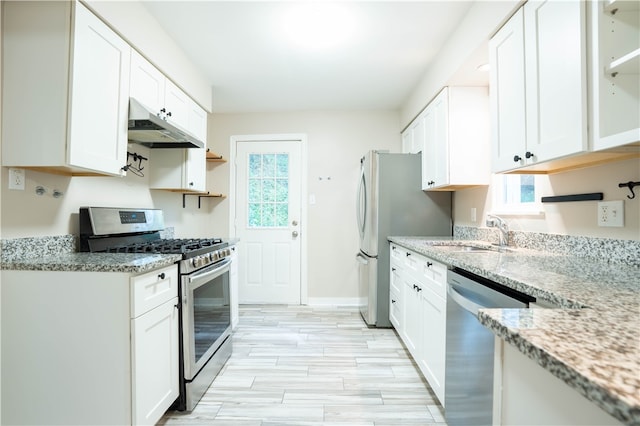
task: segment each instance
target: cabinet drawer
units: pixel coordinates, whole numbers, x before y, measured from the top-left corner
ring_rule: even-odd
[[[429,258],[426,264],[425,262],[425,280],[424,282],[428,288],[441,298],[446,298],[446,283],[447,267],[443,264],[430,259]]]
[[[406,255],[406,250],[397,245],[392,243],[390,247],[390,262],[391,264],[400,265],[404,264],[405,259]]]
[[[138,276],[132,277],[130,281],[131,293],[131,317],[135,318],[152,309],[173,298],[178,296],[178,286],[177,265],[171,265],[171,266],[149,272]]]

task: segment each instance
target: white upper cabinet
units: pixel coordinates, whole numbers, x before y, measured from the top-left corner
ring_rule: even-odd
[[[592,82],[592,137],[594,150],[606,149],[640,142],[640,3],[636,0],[591,1],[591,44],[593,51],[591,56]]]
[[[492,169],[496,171],[508,170],[524,163],[516,157],[521,157],[526,149],[525,104],[524,25],[524,14],[521,7],[513,16],[498,32],[490,41],[489,45],[490,65],[490,105],[491,109]]]
[[[3,5],[3,122],[2,166],[35,168],[44,171],[73,175],[101,174],[106,175],[124,175],[122,168],[126,164],[130,55],[130,46],[79,2],[8,2]]]
[[[150,158],[149,187],[152,189],[158,189],[189,192],[193,191],[198,192],[204,192],[206,188],[206,149],[202,148],[191,148],[187,149],[152,149],[150,153]]]
[[[202,108],[152,64],[136,51],[134,49],[131,54],[131,67],[130,96],[140,102],[158,115],[172,124],[191,133],[206,144],[206,124],[207,116],[206,111]]]
[[[490,180],[489,153],[489,117],[488,94],[486,87],[445,87],[426,108],[422,115],[424,123],[425,137],[422,158],[422,189],[427,190],[454,190],[481,185],[488,185]]]
[[[575,0],[567,1],[531,1],[526,3],[498,32],[490,41],[492,137],[493,143],[493,170],[497,172],[506,171],[588,151],[587,124],[586,23],[585,2]]]
[[[402,134],[402,152],[414,154],[422,152],[424,148],[425,134],[424,117],[421,113]]]

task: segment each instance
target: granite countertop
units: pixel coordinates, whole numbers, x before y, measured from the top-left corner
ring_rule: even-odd
[[[72,252],[46,256],[23,256],[19,258],[2,258],[2,269],[11,270],[54,271],[72,271],[140,273],[167,266],[175,263],[181,259],[181,255],[150,254],[142,253],[90,253]]]
[[[452,248],[451,244],[489,245],[483,241],[456,240],[451,238],[409,237],[389,237],[390,241],[449,265],[460,268],[557,305],[559,309],[486,309],[480,311],[479,321],[485,326],[617,419],[626,424],[640,424],[640,268],[595,261],[591,259],[520,249],[501,252],[495,251],[462,252]]]

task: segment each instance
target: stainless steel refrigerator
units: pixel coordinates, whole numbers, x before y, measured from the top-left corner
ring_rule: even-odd
[[[421,191],[421,154],[394,154],[382,151],[368,151],[361,160],[361,174],[357,197],[357,223],[360,239],[360,250],[356,257],[358,263],[359,297],[363,303],[360,307],[361,315],[368,325],[378,327],[390,327],[389,312],[389,236],[452,236],[452,201],[450,192]]]

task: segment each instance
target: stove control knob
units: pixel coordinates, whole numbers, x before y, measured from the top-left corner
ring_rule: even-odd
[[[199,266],[197,264],[197,258],[193,258],[191,261],[191,265],[194,267],[195,267]]]
[[[214,260],[214,261],[219,259],[220,258],[220,254],[219,251],[216,251],[212,253],[212,260]]]

